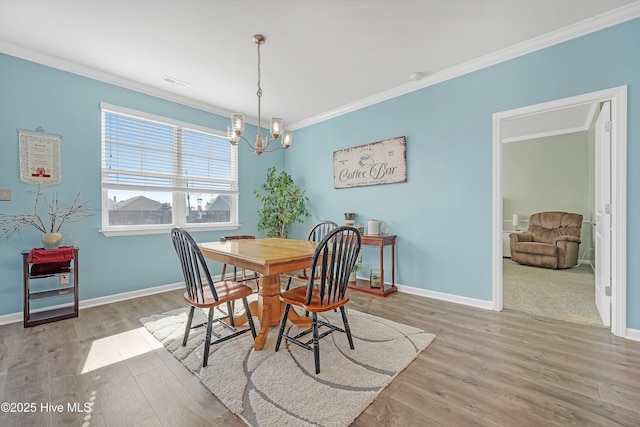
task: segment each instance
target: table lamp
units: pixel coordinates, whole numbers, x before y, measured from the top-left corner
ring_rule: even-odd
[[[514,228],[515,231],[519,231],[518,227],[519,223],[519,215],[517,214],[513,214],[512,219],[512,224]]]

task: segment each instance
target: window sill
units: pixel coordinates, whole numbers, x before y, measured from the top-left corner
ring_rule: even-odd
[[[170,232],[175,226],[171,226],[154,228],[152,229],[102,229],[98,231],[108,237],[144,235],[161,234],[169,234]],[[192,226],[186,226],[180,227],[191,233],[206,231],[214,231],[237,230],[240,226],[240,224],[209,225],[204,226],[200,224]]]

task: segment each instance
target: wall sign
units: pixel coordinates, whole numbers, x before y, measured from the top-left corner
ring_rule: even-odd
[[[39,128],[36,132],[18,129],[19,141],[20,171],[20,177],[22,181],[33,185],[46,186],[60,183],[61,179],[61,171],[60,148],[61,136],[45,133]]]
[[[407,182],[406,165],[406,144],[405,137],[403,136],[333,152],[334,184],[335,189],[384,184]]]

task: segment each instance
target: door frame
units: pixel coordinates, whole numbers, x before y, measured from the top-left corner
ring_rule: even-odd
[[[607,101],[611,101],[611,120],[612,124],[611,141],[611,203],[612,207],[611,224],[612,229],[611,244],[611,283],[612,289],[611,330],[614,335],[626,337],[626,267],[627,263],[626,244],[627,229],[626,222],[627,200],[627,86],[621,86],[599,91],[523,107],[493,114],[493,291],[492,310],[499,311],[503,310],[502,237],[503,220],[502,189],[502,121],[573,106]]]

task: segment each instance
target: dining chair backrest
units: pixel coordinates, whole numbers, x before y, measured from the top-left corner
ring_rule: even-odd
[[[171,232],[171,236],[173,244],[181,264],[187,292],[190,299],[200,303],[204,303],[204,299],[203,280],[209,286],[211,293],[217,302],[218,298],[209,270],[201,251],[197,244],[188,232],[180,228],[173,228]]]
[[[321,241],[330,231],[338,227],[338,224],[332,221],[326,221],[320,222],[313,227],[310,232],[307,240],[317,242]]]
[[[238,240],[254,240],[257,238],[253,235],[231,235],[227,236],[220,237],[220,242],[224,242]],[[255,280],[258,284],[258,278],[257,273],[253,273],[253,277],[247,278],[245,269],[242,269],[242,279],[238,279],[237,275],[238,267],[233,265],[233,281],[240,281]],[[222,270],[221,276],[224,281],[226,278],[227,264],[225,263]]]
[[[336,303],[345,298],[350,274],[357,260],[361,246],[361,234],[356,228],[348,226],[340,226],[328,232],[317,247],[312,258],[311,268],[307,288],[307,305],[311,304],[314,293],[314,289],[318,289],[320,298],[320,305],[328,305]]]

